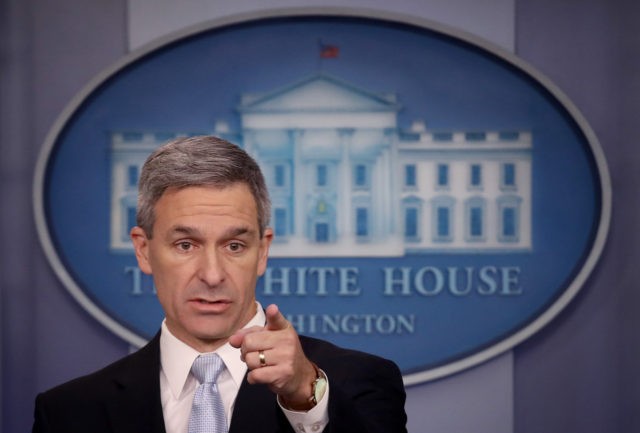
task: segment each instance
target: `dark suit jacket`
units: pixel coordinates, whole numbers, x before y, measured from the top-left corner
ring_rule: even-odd
[[[33,433],[165,433],[160,395],[159,372],[160,367],[159,334],[143,348],[95,373],[71,381],[38,395],[36,399]],[[330,382],[329,423],[324,432],[376,432],[385,433],[406,432],[405,393],[399,369],[390,361],[364,353],[340,348],[324,341],[300,336],[305,355],[326,372]],[[274,394],[265,385],[249,385],[245,378],[237,396],[229,433],[277,432],[294,432],[278,405]]]

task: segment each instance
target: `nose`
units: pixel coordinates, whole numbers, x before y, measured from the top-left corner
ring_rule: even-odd
[[[213,288],[221,284],[225,279],[225,273],[224,262],[220,256],[219,258],[219,252],[214,248],[207,250],[201,255],[198,272],[199,279],[205,283],[211,288]]]

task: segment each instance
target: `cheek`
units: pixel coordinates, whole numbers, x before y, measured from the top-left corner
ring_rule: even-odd
[[[247,264],[247,269],[250,268],[251,272],[256,274],[257,276],[261,276],[266,271],[267,263],[267,256],[261,248],[252,258],[250,264]]]
[[[158,300],[162,307],[165,312],[170,311],[172,302],[171,296],[172,294],[168,292],[165,288],[166,286],[162,282],[158,281],[154,284],[156,284],[156,293]]]
[[[254,263],[252,267],[247,269],[240,277],[241,278],[238,282],[237,287],[242,293],[245,303],[250,304],[255,297],[256,287],[258,277],[255,273],[256,269],[256,264]]]
[[[155,269],[167,269],[172,270],[171,272],[163,271],[154,273],[154,282],[158,299],[164,309],[171,306],[171,304],[176,303],[182,288],[183,284],[180,277],[180,274],[175,267],[157,267],[156,265]]]
[[[267,262],[266,258],[264,259],[259,261],[257,265],[257,276],[262,276],[266,271],[267,266]]]

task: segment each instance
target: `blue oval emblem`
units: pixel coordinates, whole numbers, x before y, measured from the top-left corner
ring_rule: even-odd
[[[408,385],[448,375],[488,359],[523,341],[555,317],[578,292],[595,265],[606,240],[612,201],[606,161],[592,131],[569,100],[549,81],[513,55],[469,37],[416,20],[383,15],[356,16],[330,9],[328,14],[292,16],[273,14],[250,20],[228,20],[193,29],[128,56],[91,82],[70,104],[48,136],[36,172],[34,196],[38,234],[54,270],[71,294],[97,319],[131,344],[140,345],[156,332],[163,317],[151,280],[138,270],[127,233],[135,221],[136,187],[141,164],[154,148],[177,135],[218,134],[248,150],[262,166],[273,200],[272,226],[276,233],[268,270],[256,289],[261,304],[277,303],[300,332],[396,360]]]

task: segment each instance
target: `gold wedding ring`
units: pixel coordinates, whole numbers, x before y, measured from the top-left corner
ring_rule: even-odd
[[[266,357],[265,356],[264,351],[260,350],[259,353],[259,357],[260,367],[263,367],[267,365],[266,361]]]

